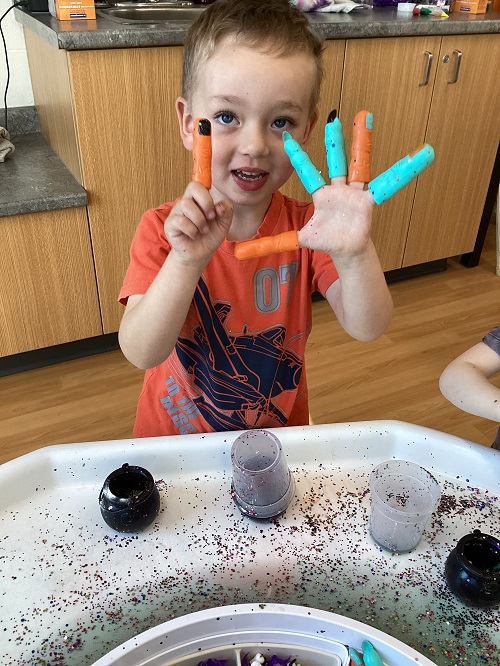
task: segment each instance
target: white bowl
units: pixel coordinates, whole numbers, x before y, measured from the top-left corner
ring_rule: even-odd
[[[365,624],[337,614],[301,606],[262,603],[227,606],[200,611],[171,620],[150,629],[127,641],[97,661],[94,666],[194,666],[210,658],[228,659],[228,664],[240,666],[242,656],[247,653],[254,655],[258,652],[267,655],[274,653],[283,657],[294,656],[309,666],[348,666],[349,660],[346,645],[359,649],[364,640],[370,641],[381,657],[384,663],[399,666],[437,666],[432,661],[400,641],[383,632]]]

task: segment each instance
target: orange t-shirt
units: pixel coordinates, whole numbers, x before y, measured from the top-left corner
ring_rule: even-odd
[[[174,350],[162,364],[147,371],[138,404],[134,433],[138,437],[299,425],[308,424],[308,397],[304,358],[306,343],[312,325],[311,294],[317,290],[324,295],[338,275],[331,258],[325,253],[302,249],[241,261],[234,257],[235,242],[224,241],[204,270]],[[170,246],[164,235],[164,222],[172,208],[171,202],[146,212],[139,223],[130,251],[131,259],[119,297],[124,305],[130,295],[146,293],[168,254]],[[301,203],[276,192],[256,238],[302,228],[314,213],[312,204]]]

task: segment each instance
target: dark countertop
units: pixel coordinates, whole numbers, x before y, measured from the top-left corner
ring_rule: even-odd
[[[500,12],[475,15],[452,13],[449,18],[437,18],[430,16],[415,17],[397,12],[396,8],[385,8],[356,9],[347,14],[309,13],[308,17],[316,32],[324,39],[342,39],[384,37],[495,33],[500,33]],[[48,13],[38,13],[30,14],[16,7],[15,11],[17,20],[57,49],[78,50],[176,45],[182,45],[189,22],[174,22],[152,25],[125,25],[100,16],[95,20],[83,21],[58,21]]]
[[[11,140],[16,150],[8,156],[4,163],[0,163],[0,217],[88,205],[87,193],[64,165],[45,139],[40,133],[12,135]]]

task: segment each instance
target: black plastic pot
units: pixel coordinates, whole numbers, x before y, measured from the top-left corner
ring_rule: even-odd
[[[500,539],[483,533],[475,529],[474,532],[461,538],[456,546],[448,557],[445,566],[445,575],[447,584],[453,593],[467,605],[479,608],[492,608],[500,605]]]
[[[121,532],[137,532],[144,529],[153,522],[158,514],[160,506],[160,499],[159,492],[149,471],[143,468],[125,463],[122,467],[112,472],[106,479],[99,495],[99,502],[101,513],[106,523],[115,530]]]

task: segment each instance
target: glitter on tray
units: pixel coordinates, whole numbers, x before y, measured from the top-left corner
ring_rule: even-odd
[[[264,525],[243,517],[230,499],[228,473],[221,472],[158,482],[162,507],[156,523],[140,535],[114,533],[85,506],[95,504],[98,488],[89,488],[79,513],[64,512],[67,487],[37,493],[35,512],[28,499],[0,517],[0,534],[8,535],[9,550],[0,551],[2,561],[1,586],[10,606],[2,614],[1,634],[5,646],[2,666],[86,666],[127,639],[165,621],[202,609],[241,603],[280,603],[311,607],[347,616],[399,638],[441,666],[500,665],[500,610],[473,610],[457,600],[447,587],[443,576],[445,559],[460,537],[480,525],[483,532],[498,533],[499,498],[495,494],[437,475],[443,493],[440,504],[416,550],[404,555],[386,553],[372,542],[367,531],[370,508],[367,471],[323,465],[292,469],[296,482],[296,496],[284,515]],[[35,607],[18,594],[20,578],[30,576],[31,585],[48,592]],[[22,517],[24,511],[32,511],[32,526],[25,526]],[[27,543],[38,557],[28,557]],[[47,515],[57,516],[49,524]]]

